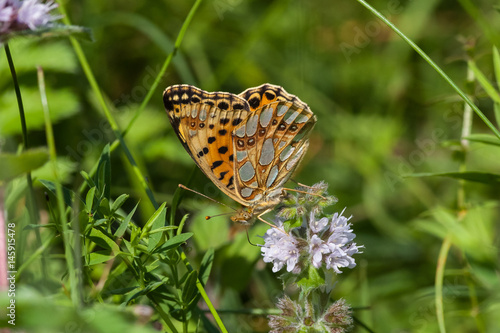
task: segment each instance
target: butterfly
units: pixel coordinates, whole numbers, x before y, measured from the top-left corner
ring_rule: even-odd
[[[257,218],[267,223],[261,216],[271,210],[286,197],[284,185],[289,179],[308,149],[309,143],[309,134],[317,119],[308,106],[297,97],[286,92],[282,87],[269,84],[247,89],[238,95],[225,92],[208,92],[190,85],[183,84],[167,87],[163,94],[163,100],[171,125],[182,144],[198,166],[205,174],[221,191],[245,207],[237,211],[231,219],[235,222],[246,224]]]

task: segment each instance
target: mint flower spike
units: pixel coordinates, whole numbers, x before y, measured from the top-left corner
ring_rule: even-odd
[[[309,217],[308,228],[300,227],[291,229],[289,235],[287,235],[273,228],[269,229],[263,237],[265,242],[261,249],[264,261],[268,263],[273,263],[273,272],[277,272],[287,265],[287,271],[297,275],[310,264],[319,269],[324,266],[326,270],[332,270],[337,274],[342,274],[341,267],[354,268],[356,265],[353,255],[361,252],[360,249],[364,247],[352,242],[356,236],[351,228],[351,223],[347,222],[351,219],[343,216],[345,209],[342,212],[334,214],[331,219],[325,217],[317,219],[314,212],[310,212]],[[276,224],[279,228],[283,228],[283,222],[279,219]]]
[[[60,16],[53,16],[48,13],[59,6],[52,1],[50,1],[44,4],[38,2],[38,0],[24,0],[19,9],[17,18],[19,23],[24,24],[30,28],[31,30],[35,30],[38,26],[43,26],[50,22],[60,18]]]
[[[40,0],[27,0],[23,1],[15,0],[0,0],[0,35],[29,29],[34,30],[46,26],[51,22],[62,17],[49,14],[48,13],[59,6],[52,1],[45,3],[38,2]]]
[[[290,333],[313,332],[345,333],[350,331],[352,327],[352,310],[343,299],[338,300],[322,313],[317,309],[308,301],[303,305],[296,301],[291,300],[287,295],[278,300],[276,306],[283,312],[279,315],[272,315],[268,316],[269,320],[268,324],[271,329],[270,333]]]

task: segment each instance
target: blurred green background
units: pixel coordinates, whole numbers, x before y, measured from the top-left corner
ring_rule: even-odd
[[[499,228],[498,184],[461,183],[451,178],[406,178],[411,173],[458,171],[460,167],[488,172],[499,172],[499,147],[472,142],[466,152],[459,146],[465,103],[419,55],[356,1],[296,0],[205,0],[201,4],[158,90],[125,139],[153,188],[158,201],[170,203],[178,183],[189,183],[190,187],[235,207],[195,166],[173,132],[163,107],[161,93],[167,85],[189,83],[208,91],[238,92],[267,82],[281,86],[307,103],[319,119],[311,137],[310,149],[293,179],[311,185],[324,179],[330,186],[329,192],[340,199],[334,209],[351,215],[357,243],[365,245],[364,253],[355,258],[359,266],[339,276],[334,298],[344,297],[354,307],[370,307],[353,314],[376,332],[438,332],[434,299],[434,282],[439,251],[446,234],[452,241],[444,278],[444,312],[448,332],[500,332],[500,293],[498,258]],[[84,52],[120,126],[124,129],[144,98],[173,44],[194,1],[105,1],[70,1],[65,5],[72,23],[91,28],[95,42],[81,41]],[[115,139],[82,71],[70,43],[65,39],[34,40],[20,39],[10,43],[24,98],[31,147],[45,145],[43,118],[36,77],[36,64],[44,67],[60,165],[68,188],[75,188],[83,181],[78,171],[92,168],[105,144]],[[493,102],[472,79],[466,61],[472,58],[489,80],[493,82],[492,46],[500,46],[500,15],[497,1],[376,0],[371,3],[420,46],[470,96],[493,123]],[[249,245],[244,232],[237,232],[226,217],[205,221],[204,216],[228,211],[203,198],[187,193],[178,214],[191,213],[186,227],[196,233],[186,252],[195,265],[208,248],[215,248],[215,265],[206,290],[218,309],[271,308],[281,292],[279,280],[260,259],[259,248]],[[0,151],[15,151],[21,141],[19,117],[6,57],[0,56]],[[129,193],[128,210],[140,199],[138,224],[143,223],[154,212],[119,149],[113,154],[112,195]],[[229,314],[222,317],[230,332],[266,332],[265,317]],[[489,133],[487,127],[474,115],[471,133]],[[257,223],[249,234],[256,243],[267,227]],[[466,193],[460,222],[457,199],[461,189]],[[41,218],[48,219],[40,188]],[[42,168],[34,176],[51,178]],[[19,283],[34,284],[27,276]],[[366,331],[357,325],[355,332]]]

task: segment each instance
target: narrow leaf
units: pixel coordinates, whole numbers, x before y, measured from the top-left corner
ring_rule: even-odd
[[[98,178],[93,181],[97,181],[99,191],[103,193],[104,197],[110,200],[110,195],[111,173],[110,150],[109,144],[106,144],[101,154],[97,169],[98,171],[96,175]]]
[[[100,230],[95,228],[94,227],[91,231],[89,238],[95,243],[104,248],[106,248],[111,249],[114,253],[118,253],[119,251],[119,247],[112,238],[105,234]]]
[[[93,203],[94,201],[96,187],[92,187],[87,193],[86,200],[86,209],[88,213],[92,212]]]
[[[179,246],[193,236],[193,233],[184,233],[180,235],[177,235],[173,237],[167,241],[162,245],[156,249],[155,248],[154,253],[164,252],[171,249],[175,248]]]
[[[75,197],[79,199],[84,204],[83,200],[72,191],[68,189],[65,187],[63,187],[63,195],[64,201],[67,206],[72,207],[73,203],[73,198]],[[38,181],[44,186],[54,195],[56,195],[56,186],[54,182],[47,180],[39,179]]]
[[[129,197],[129,195],[127,194],[122,194],[114,201],[111,207],[111,215],[115,213],[124,203]]]
[[[464,172],[455,172],[433,173],[420,173],[408,175],[405,177],[433,177],[437,176],[454,178],[457,179],[462,179],[468,181],[482,183],[492,185],[490,184],[500,183],[500,174],[495,174],[483,172],[471,171]]]
[[[33,149],[27,150],[19,154],[0,153],[0,180],[6,180],[14,178],[23,174],[34,170],[44,165],[48,160],[48,153],[46,149],[38,149]]]
[[[97,251],[89,254],[89,259],[87,265],[93,265],[103,263],[108,261],[114,258],[116,256],[114,255],[110,255],[108,252],[104,251]]]
[[[500,95],[486,77],[479,69],[473,61],[469,61],[468,64],[469,68],[473,71],[476,78],[479,83],[483,88],[492,100],[493,99],[496,103],[500,103]]]
[[[497,84],[497,86],[500,86],[500,55],[498,50],[494,45],[493,48],[493,61],[495,76]]]
[[[136,205],[128,215],[123,220],[118,228],[115,232],[114,235],[119,238],[123,236],[137,208],[139,203],[136,204]]]
[[[199,274],[200,280],[203,285],[207,285],[206,284],[209,278],[213,263],[214,257],[214,250],[215,249],[211,248],[206,251],[206,252],[201,262],[201,264],[199,270]]]
[[[491,145],[500,146],[500,141],[496,136],[488,134],[472,134],[464,138],[470,141],[478,142]]]

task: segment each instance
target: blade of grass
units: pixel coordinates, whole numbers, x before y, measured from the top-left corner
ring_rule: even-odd
[[[162,77],[178,50],[186,33],[187,29],[193,18],[199,6],[203,0],[196,0],[186,18],[183,23],[175,42],[172,52],[168,55],[163,64],[158,75],[157,76],[143,101],[129,123],[123,134],[124,135],[128,132],[151,98],[159,83]]]
[[[44,115],[47,143],[49,150],[50,161],[53,167],[53,171],[56,187],[57,208],[59,212],[61,225],[63,232],[63,240],[65,251],[64,255],[66,259],[69,276],[70,293],[73,304],[77,309],[81,307],[83,301],[83,297],[79,292],[81,289],[78,285],[75,267],[75,260],[73,250],[71,244],[71,233],[68,227],[68,223],[65,208],[63,190],[57,170],[57,155],[55,146],[55,142],[46,95],[44,77],[42,68],[38,67],[37,69],[39,88],[41,96],[42,106]]]
[[[365,1],[363,0],[355,0],[358,2],[386,24],[389,27],[408,44],[449,84],[458,94],[474,111],[496,136],[500,139],[500,132],[496,128],[481,111],[467,96],[451,79],[425,52],[404,34],[393,24],[379,12]]]

